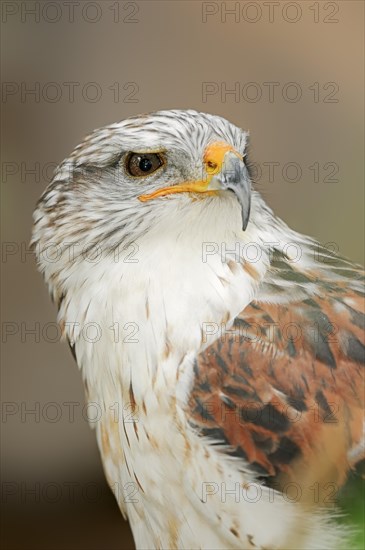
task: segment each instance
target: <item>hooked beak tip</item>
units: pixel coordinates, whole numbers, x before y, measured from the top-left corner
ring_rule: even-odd
[[[246,218],[243,218],[242,216],[242,230],[245,231],[246,231],[248,225],[249,219],[249,212]]]

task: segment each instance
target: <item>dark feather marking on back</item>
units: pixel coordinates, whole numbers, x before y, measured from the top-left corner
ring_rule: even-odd
[[[297,444],[293,441],[286,437],[283,437],[280,441],[279,446],[275,452],[270,455],[270,458],[274,464],[289,464],[294,458],[298,457],[301,453],[300,449]]]
[[[253,432],[252,434],[252,438],[258,448],[264,452],[268,454],[270,454],[274,449],[274,442],[272,438],[267,436],[260,433]]]
[[[305,386],[307,391],[309,392],[310,390],[307,380],[306,376],[303,374],[301,374],[301,378]]]
[[[351,321],[358,327],[364,330],[365,330],[365,316],[363,313],[356,310],[346,304],[344,304],[350,313],[351,317]]]
[[[307,305],[315,309],[320,309],[320,307],[318,303],[311,299],[306,299],[305,301],[304,299],[302,303]]]
[[[206,378],[204,381],[200,382],[198,386],[201,391],[206,392],[210,392],[211,390],[211,386],[208,380]]]
[[[243,363],[239,365],[245,372],[247,374],[251,377],[253,376],[253,372],[250,366],[246,363]]]
[[[297,353],[293,340],[293,338],[289,336],[288,340],[287,349],[288,353],[290,357],[294,357],[298,354]]]
[[[195,414],[199,416],[203,421],[214,421],[214,417],[212,416],[208,410],[207,404],[197,397],[195,399],[195,407],[193,412],[194,416]]]
[[[340,269],[333,269],[333,272],[338,275],[342,276],[345,278],[354,279],[358,281],[362,281],[364,280],[364,276],[355,270],[343,268],[338,268]]]
[[[195,377],[199,377],[200,372],[199,371],[198,361],[196,360],[194,360],[193,369],[194,375]]]
[[[352,360],[357,363],[364,365],[365,363],[365,347],[356,337],[351,335],[348,339],[347,346],[347,356]]]
[[[315,334],[307,334],[307,340],[313,353],[317,359],[332,369],[336,369],[337,367],[335,359],[328,344],[325,340],[326,336]]]
[[[272,268],[274,272],[278,271],[278,277],[287,281],[292,281],[298,283],[302,283],[306,284],[314,281],[307,276],[300,272],[296,270],[288,263],[280,259],[276,259],[274,258],[271,264],[271,268]]]
[[[303,400],[296,397],[288,397],[287,400],[288,404],[293,408],[301,412],[303,412],[307,410],[307,406]]]
[[[234,396],[245,399],[250,398],[254,398],[256,394],[255,390],[253,388],[249,387],[249,389],[245,389],[241,387],[238,386],[238,387],[230,385],[225,385],[224,387],[223,385],[223,390],[227,393]]]
[[[243,328],[247,329],[251,327],[251,326],[248,322],[241,318],[237,317],[236,317],[233,323],[233,327],[236,328]]]
[[[243,421],[259,426],[277,433],[281,433],[285,432],[289,429],[290,425],[288,418],[274,407],[270,402],[260,409],[247,407],[240,409],[240,415]]]
[[[202,427],[204,428],[200,428],[200,435],[208,438],[214,440],[211,444],[218,445],[224,444],[230,446],[230,443],[226,437],[223,430],[220,428],[213,427],[215,428]]]
[[[228,374],[229,370],[228,371],[228,367],[225,361],[224,360],[219,354],[215,353],[215,358],[218,365],[224,372]]]
[[[235,409],[237,408],[235,403],[227,396],[221,393],[220,398],[226,406],[227,406],[231,409]]]
[[[332,416],[332,411],[326,398],[321,390],[318,390],[315,395],[315,397],[316,401],[325,414],[325,416],[323,420],[324,422],[329,421],[333,422],[336,420],[334,419],[330,420]],[[328,418],[329,416],[329,420],[325,420]]]
[[[242,384],[249,385],[249,381],[244,377],[238,374],[234,373],[233,375],[232,373],[232,379],[236,382],[240,384]]]
[[[321,341],[323,342],[319,341],[315,350],[316,358],[318,359],[327,365],[332,369],[338,368],[337,367],[336,362],[332,352],[327,342]]]

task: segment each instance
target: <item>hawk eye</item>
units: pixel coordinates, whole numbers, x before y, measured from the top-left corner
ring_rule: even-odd
[[[156,153],[130,153],[126,161],[126,169],[128,173],[132,176],[137,177],[144,177],[149,175],[153,173],[165,163],[161,155]]]

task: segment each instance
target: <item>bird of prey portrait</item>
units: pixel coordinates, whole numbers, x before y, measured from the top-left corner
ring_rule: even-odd
[[[254,187],[247,155],[247,132],[218,116],[193,111],[171,110],[136,116],[92,132],[59,167],[36,207],[32,242],[38,263],[58,310],[58,321],[81,370],[88,402],[98,407],[98,420],[93,422],[105,473],[124,517],[129,520],[137,549],[317,549],[346,547],[347,528],[337,520],[336,496],[349,475],[364,457],[364,281],[362,268],[289,227],[274,214]]]

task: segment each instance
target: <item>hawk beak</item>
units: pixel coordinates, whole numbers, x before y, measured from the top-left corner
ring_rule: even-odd
[[[251,201],[251,185],[249,175],[242,156],[229,145],[223,142],[214,142],[206,150],[204,156],[204,162],[206,169],[206,177],[201,180],[186,182],[168,187],[158,189],[152,193],[141,195],[138,197],[141,202],[145,202],[160,197],[184,192],[205,194],[208,195],[215,195],[224,190],[232,191],[236,196],[241,207],[242,221],[242,229],[245,230],[249,221]]]
[[[232,151],[228,151],[225,155],[222,170],[211,180],[210,190],[216,182],[218,189],[229,190],[235,194],[241,208],[242,224],[243,231],[245,231],[247,227],[250,215],[251,203],[251,183],[246,165],[241,158],[238,157],[236,153]]]

